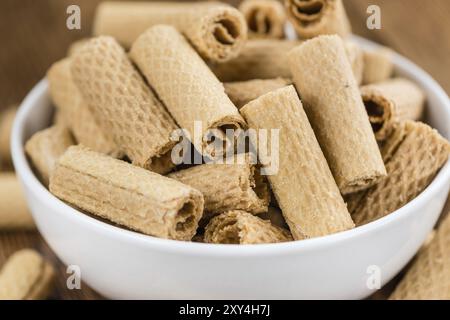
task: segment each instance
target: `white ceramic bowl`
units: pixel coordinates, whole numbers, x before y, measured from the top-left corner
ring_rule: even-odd
[[[82,280],[106,297],[124,299],[150,299],[161,298],[194,299],[357,299],[366,297],[375,291],[367,283],[371,274],[375,276],[379,267],[382,285],[386,283],[398,273],[415,254],[436,222],[449,192],[450,180],[450,162],[445,166],[427,189],[413,201],[385,218],[356,229],[325,237],[296,242],[278,244],[245,246],[229,245],[212,245],[164,240],[121,229],[97,220],[74,209],[51,195],[34,175],[24,154],[23,144],[32,134],[48,125],[51,112],[47,83],[44,79],[30,93],[21,106],[14,125],[12,136],[12,151],[16,171],[23,185],[28,203],[40,231],[50,246],[66,265],[78,265],[81,269]],[[432,78],[412,63],[397,55],[395,61],[397,73],[414,80],[426,91],[428,98],[428,121],[450,140],[450,99]],[[358,39],[363,46],[374,46],[365,40]]]

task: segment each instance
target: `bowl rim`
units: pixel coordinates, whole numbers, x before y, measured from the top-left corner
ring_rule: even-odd
[[[113,237],[121,241],[131,241],[138,245],[158,250],[180,254],[217,257],[262,257],[282,255],[294,252],[315,250],[333,245],[341,245],[347,241],[354,241],[355,238],[377,232],[393,223],[406,219],[414,212],[414,208],[425,204],[443,188],[450,179],[450,159],[427,188],[413,200],[394,212],[380,219],[365,225],[349,230],[321,237],[298,241],[280,243],[252,245],[212,244],[179,241],[154,237],[118,227],[96,219],[79,211],[55,197],[44,187],[33,172],[25,155],[23,143],[24,127],[24,122],[37,100],[48,95],[48,81],[44,78],[31,90],[20,106],[14,122],[11,137],[11,146],[13,162],[17,173],[22,183],[43,202],[68,219],[109,237]],[[450,98],[434,79],[419,67],[406,58],[394,52],[394,65],[419,80],[421,86],[428,92],[433,92],[442,106],[442,111],[450,123]],[[353,39],[367,49],[379,47],[379,45],[369,40],[353,35]]]

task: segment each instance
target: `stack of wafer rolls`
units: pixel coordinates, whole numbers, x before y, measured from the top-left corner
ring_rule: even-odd
[[[91,151],[82,146],[73,146],[68,149],[64,155],[60,157],[50,179],[50,191],[59,198],[88,212],[129,228],[153,236],[178,240],[191,240],[195,233],[203,211],[204,203],[203,195],[199,191],[179,182],[125,162]]]
[[[304,43],[290,52],[289,59],[295,85],[299,91],[307,113],[332,172],[342,194],[347,194],[366,189],[373,185],[386,175],[386,170],[365,109],[358,86],[352,73],[352,69],[346,54],[343,42],[337,35],[332,36],[321,36]]]
[[[302,39],[307,39],[326,34],[336,34],[346,38],[351,32],[351,28],[342,0],[284,0],[288,18],[294,27],[298,36]]]
[[[384,47],[378,49],[368,50],[364,51],[364,59],[363,84],[371,84],[383,81],[388,79],[392,76],[394,69],[392,58],[393,54],[392,50]]]
[[[364,103],[377,140],[382,141],[389,137],[392,132],[394,125],[399,122],[405,120],[419,120],[422,116],[424,111],[425,95],[421,88],[409,80],[401,78],[399,78],[364,86],[363,85],[361,92]]]
[[[205,230],[204,241],[207,243],[234,244],[259,244],[292,241],[292,237],[287,230],[271,224],[271,222],[262,219],[249,213],[242,211],[230,211],[213,218],[207,226]]]
[[[282,4],[276,0],[245,0],[240,4],[239,9],[245,17],[248,26],[249,38],[284,38],[284,30],[286,22],[286,15]]]
[[[13,254],[7,261],[0,271],[0,300],[37,300],[46,299],[51,292],[54,275],[54,268],[35,251],[30,249],[24,249]]]
[[[223,62],[237,56],[247,38],[247,26],[243,15],[236,9],[222,3],[214,2],[185,3],[149,2],[143,3],[135,2],[104,2],[98,7],[94,25],[94,35],[109,35],[114,37],[126,47],[130,47],[140,34],[152,26],[160,24],[172,25],[185,35],[203,58],[217,62]]]
[[[176,142],[171,139],[172,132],[178,128],[175,122],[170,115],[145,82],[139,73],[134,67],[123,48],[112,37],[98,37],[90,41],[72,57],[71,69],[74,81],[82,94],[84,101],[86,101],[105,132],[109,132],[113,137],[116,144],[128,157],[134,164],[161,173],[165,173],[171,170],[174,166],[167,158]]]
[[[12,106],[1,112],[0,117],[0,168],[9,169],[12,167],[10,144],[11,131],[17,108],[16,106]]]
[[[149,83],[155,90],[157,94],[181,128],[186,129],[190,135],[192,143],[202,154],[215,157],[222,155],[224,150],[218,150],[208,137],[212,132],[216,139],[227,141],[226,128],[238,129],[243,128],[247,125],[225,92],[223,85],[214,75],[205,63],[184,38],[174,27],[162,25],[152,27],[140,36],[133,45],[130,52],[130,56],[146,77]],[[197,124],[201,125],[200,132],[196,132]]]
[[[270,184],[292,234],[296,240],[321,236],[353,228],[354,224],[343,200],[326,160],[318,143],[302,105],[293,86],[289,86],[266,94],[244,106],[241,110],[250,127],[260,131],[261,129],[270,130],[279,129],[279,147],[272,151],[271,155],[279,154],[279,161],[276,172],[272,172],[268,177]],[[268,149],[259,145],[263,141],[252,141],[253,145],[258,145],[258,155],[263,166],[275,165],[269,157],[260,151]],[[275,145],[269,133],[267,145]]]

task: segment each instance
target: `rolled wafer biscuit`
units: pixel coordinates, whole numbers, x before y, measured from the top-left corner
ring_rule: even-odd
[[[71,73],[71,58],[66,58],[53,64],[47,73],[47,78],[49,82],[49,87],[51,98],[64,118],[66,124],[70,129],[78,143],[85,145],[95,151],[117,157],[121,157],[122,153],[119,149],[109,131],[103,129],[86,102],[84,100],[80,92],[74,82]]]
[[[153,236],[178,240],[191,240],[195,233],[203,211],[204,200],[200,192],[175,180],[167,178],[155,173],[89,150],[81,146],[73,146],[59,159],[50,179],[50,191],[59,198],[90,213],[137,231]]]
[[[394,124],[403,120],[419,120],[423,115],[425,99],[425,95],[421,88],[407,79],[398,78],[386,81],[364,86],[361,89],[362,98],[369,116],[377,141],[383,141],[389,136],[393,129]]]
[[[270,79],[262,80],[258,79],[238,82],[232,82],[224,83],[225,91],[231,100],[239,109],[249,102],[259,97],[268,92],[281,88],[288,85],[292,83],[292,81],[287,79],[281,78],[277,78],[275,79]]]
[[[13,254],[7,261],[0,271],[0,300],[37,300],[46,299],[51,292],[54,275],[54,267],[46,261],[40,254],[33,250],[29,249],[23,249]]]
[[[11,106],[5,110],[0,113],[0,162],[1,168],[9,169],[12,167],[12,163],[10,145],[10,139],[13,122],[15,118],[17,107],[15,106]]]
[[[332,172],[342,194],[347,194],[366,189],[374,184],[386,175],[386,171],[354,76],[342,41],[338,36],[320,36],[306,42],[289,52],[289,61],[293,75],[294,82],[301,95],[309,119]]]
[[[200,57],[196,53],[182,35],[174,27],[161,25],[152,27],[140,36],[133,45],[130,53],[131,59],[136,63],[178,124],[189,132],[193,144],[202,154],[216,156],[216,150],[208,139],[209,132],[216,131],[216,137],[226,140],[225,132],[227,128],[238,129],[245,127],[245,122],[236,108],[225,93],[223,86]],[[196,132],[196,123],[201,124],[200,132]]]
[[[139,73],[134,67],[122,47],[112,37],[100,37],[92,40],[73,56],[71,67],[73,78],[83,97],[104,131],[112,135],[116,144],[128,157],[134,164],[152,170],[158,170],[158,173],[166,173],[174,167],[173,163],[167,161],[169,153],[176,142],[170,139],[172,132],[178,128],[174,120],[153,93]]]
[[[255,244],[274,243],[292,241],[292,237],[286,229],[280,228],[271,224],[271,222],[262,219],[249,213],[242,211],[230,211],[213,218],[205,229],[204,241],[207,243],[226,244]]]
[[[336,34],[346,38],[351,32],[351,28],[342,0],[284,0],[287,13],[287,15],[298,35],[302,39],[309,39],[321,35],[325,35]]]
[[[226,61],[238,55],[247,38],[247,26],[243,15],[236,9],[223,3],[215,2],[184,3],[150,2],[144,3],[134,2],[103,2],[98,7],[94,24],[94,35],[109,35],[115,37],[120,43],[129,48],[139,35],[152,26],[162,24],[172,25],[185,35],[202,57],[208,60],[219,62]]]
[[[14,173],[0,173],[0,199],[3,199],[0,202],[0,230],[35,230],[35,225],[32,217],[28,210],[27,203],[23,194],[21,186]]]
[[[405,276],[390,297],[391,300],[450,300],[450,216],[445,219],[443,223],[439,228],[433,239],[428,246],[421,250],[413,263],[412,267],[408,271]]]
[[[44,184],[48,186],[50,174],[53,170],[57,160],[69,147],[75,143],[70,132],[66,127],[60,126],[54,126],[36,133],[27,141],[25,146],[26,154],[28,155]]]
[[[371,84],[379,82],[386,80],[390,78],[393,72],[394,68],[392,60],[392,50],[387,48],[382,48],[369,51],[364,51],[364,62],[363,81],[362,81],[364,85]]]
[[[345,41],[344,43],[346,51],[346,53],[352,67],[353,74],[358,85],[362,85],[361,84],[363,80],[364,64],[364,52],[362,48],[355,43],[351,41]]]
[[[286,15],[282,4],[276,0],[245,0],[240,4],[239,9],[246,19],[250,38],[284,38],[284,30],[286,22]]]
[[[242,108],[241,112],[247,120],[250,127],[259,131],[263,129],[268,130],[268,145],[273,146],[269,157],[262,150],[268,149],[261,145],[263,140],[257,142],[252,140],[254,146],[258,145],[258,153],[260,160],[264,167],[275,167],[274,171],[268,172],[268,179],[286,221],[294,238],[298,240],[326,235],[353,228],[353,223],[337,186],[298,97],[293,86],[289,86],[269,93],[251,102]],[[271,131],[279,128],[279,142],[273,141]],[[279,164],[276,163],[277,153],[279,157]]]
[[[383,217],[393,212],[412,200],[424,190],[433,179],[439,170],[447,161],[450,151],[450,144],[438,132],[427,125],[419,122],[406,121],[406,133],[404,139],[400,143],[386,165],[388,176],[383,179],[376,185],[365,191],[352,215],[354,220],[357,225],[363,225]]]

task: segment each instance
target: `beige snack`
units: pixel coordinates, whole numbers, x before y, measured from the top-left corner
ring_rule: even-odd
[[[394,67],[392,61],[392,50],[385,48],[378,49],[364,52],[364,62],[363,83],[365,85],[379,82],[384,81],[390,78],[394,71]]]
[[[246,19],[250,38],[283,38],[286,21],[286,14],[283,6],[278,0],[245,0],[240,4],[239,9]]]
[[[84,100],[80,92],[74,82],[71,73],[71,59],[67,58],[53,64],[47,73],[47,78],[49,82],[49,88],[52,99],[58,110],[65,119],[65,123],[69,127],[77,142],[86,146],[97,152],[104,153],[119,158],[122,154],[109,131],[102,129],[99,122],[94,116],[88,105]]]
[[[438,132],[427,125],[419,122],[407,121],[405,125],[406,134],[386,165],[388,176],[381,180],[378,184],[367,190],[353,211],[352,217],[357,225],[363,225],[383,217],[393,212],[412,200],[424,190],[433,179],[439,170],[447,161],[450,151],[450,145]]]
[[[205,233],[204,240],[206,243],[227,244],[255,244],[274,243],[292,241],[292,237],[287,230],[278,227],[273,225],[268,221],[262,219],[249,213],[242,211],[230,211],[213,218],[206,228]]]
[[[58,126],[54,126],[36,133],[26,142],[25,149],[26,153],[31,160],[40,177],[45,185],[48,186],[50,175],[54,168],[55,164],[58,159],[71,145],[75,144],[70,132],[66,127]]]
[[[374,184],[387,174],[365,108],[342,41],[337,35],[332,36],[321,36],[306,42],[289,52],[289,60],[295,84],[300,93],[309,119],[332,172],[342,194],[347,194],[366,189]]]
[[[284,218],[280,209],[275,207],[269,207],[267,212],[258,215],[261,219],[265,220],[269,220],[272,224],[281,228],[287,229],[289,228]]]
[[[203,211],[204,200],[202,194],[198,191],[181,183],[152,172],[89,150],[81,146],[69,147],[67,152],[60,158],[50,180],[50,191],[59,198],[88,212],[134,230],[157,237],[181,240],[191,240],[195,233]]]
[[[287,79],[281,78],[277,78],[275,79],[270,79],[262,80],[258,79],[238,82],[232,82],[224,83],[225,91],[231,100],[236,106],[239,109],[251,101],[267,93],[283,87],[288,85],[292,83],[292,81]]]
[[[273,160],[263,153],[264,147],[258,146],[259,157],[261,162],[264,166],[274,166],[279,170],[275,172],[269,172],[268,179],[294,239],[299,240],[306,238],[318,237],[353,228],[353,223],[337,186],[305,113],[293,85],[269,93],[251,102],[242,108],[241,112],[247,120],[250,127],[259,130],[263,129],[270,130],[279,129],[279,149],[272,150]],[[268,145],[277,144],[271,140],[272,135],[268,133]],[[279,154],[279,163],[276,165],[276,154]],[[257,142],[251,141],[256,146]]]
[[[288,18],[293,25],[298,35],[302,39],[309,39],[321,35],[327,35],[336,34],[342,37],[348,36],[351,32],[351,28],[342,0],[284,0]]]
[[[69,127],[65,117],[62,111],[58,109],[55,109],[52,118],[52,125],[55,125]]]
[[[73,42],[69,47],[67,51],[67,56],[70,57],[72,56],[81,49],[82,49],[84,45],[88,43],[90,40],[90,38],[83,38]]]
[[[184,37],[174,27],[161,25],[150,28],[134,43],[129,55],[138,66],[178,124],[189,132],[192,143],[199,151],[203,150],[203,154],[215,156],[220,155],[210,142],[207,136],[215,130],[215,136],[224,141],[228,139],[225,135],[227,128],[238,129],[246,126],[245,122],[236,108],[225,93],[224,88],[205,63],[190,46]],[[201,125],[201,131],[196,130],[196,123]]]
[[[178,128],[173,119],[145,82],[139,73],[134,67],[123,48],[112,37],[100,37],[92,40],[74,55],[71,66],[72,74],[75,82],[94,115],[102,127],[103,131],[112,135],[116,144],[128,157],[134,164],[152,170],[158,170],[158,173],[167,173],[174,166],[171,161],[167,161],[168,155],[176,142],[170,139],[171,133]]]
[[[390,297],[391,300],[450,300],[450,217],[447,217],[439,228],[435,236],[429,245],[421,250],[415,260],[412,266]]]
[[[12,167],[12,163],[10,147],[10,143],[11,131],[14,119],[16,114],[17,108],[16,106],[12,106],[4,110],[0,114],[0,162],[1,168],[9,169]]]
[[[364,103],[377,140],[382,141],[386,139],[391,133],[395,124],[404,120],[419,120],[423,115],[425,99],[425,95],[421,88],[409,80],[401,78],[397,78],[374,84],[368,85],[361,88],[361,92]]]
[[[361,84],[363,80],[364,66],[364,52],[360,46],[355,43],[351,41],[345,41],[344,43],[346,51],[347,56],[352,67],[353,74],[358,85],[362,85]]]
[[[40,254],[33,250],[29,249],[24,249],[15,253],[9,258],[0,271],[0,300],[37,300],[46,299],[51,292],[54,275],[54,267],[42,258]]]
[[[217,62],[224,62],[238,55],[247,38],[247,26],[244,18],[238,10],[223,3],[215,2],[184,3],[176,2],[170,3],[164,2],[103,2],[98,7],[94,25],[94,35],[109,35],[115,37],[120,43],[129,48],[139,35],[151,27],[160,24],[172,25],[185,35],[201,56],[206,59]]]
[[[30,214],[27,205],[21,186],[14,173],[0,173],[0,199],[2,199],[0,202],[0,230],[35,230],[35,225],[33,219]]]

